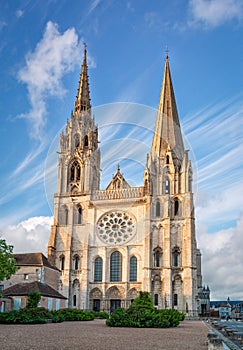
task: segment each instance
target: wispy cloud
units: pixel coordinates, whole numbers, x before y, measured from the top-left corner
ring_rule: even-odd
[[[29,112],[25,114],[20,114],[19,117],[27,119],[31,126],[30,131],[31,137],[42,140],[43,135],[43,131],[47,111],[46,106],[47,97],[53,96],[60,97],[66,92],[61,81],[64,75],[73,70],[76,64],[80,63],[81,49],[77,34],[73,28],[67,30],[62,34],[59,32],[57,24],[48,21],[42,40],[36,45],[34,52],[29,52],[26,56],[25,66],[20,70],[18,75],[20,82],[26,84],[31,108]]]
[[[24,11],[20,9],[18,9],[15,13],[16,17],[19,18],[23,17],[24,13]]]
[[[87,15],[90,15],[97,7],[101,2],[101,0],[93,0],[90,5],[88,10]]]
[[[241,0],[190,0],[189,4],[189,8],[191,17],[189,21],[189,25],[202,25],[207,28],[211,28],[216,27],[222,24],[231,20],[238,20],[242,19],[243,13],[243,4]]]

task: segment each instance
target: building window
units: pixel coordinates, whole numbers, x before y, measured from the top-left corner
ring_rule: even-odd
[[[166,157],[166,164],[169,164],[170,162],[170,158],[168,154]]]
[[[70,181],[79,181],[80,179],[80,166],[78,162],[79,161],[74,161],[71,166],[70,171]]]
[[[13,308],[15,310],[19,310],[21,307],[21,298],[15,297],[13,299],[14,303]]]
[[[65,268],[65,258],[66,257],[62,256],[60,258],[60,265],[62,272]]]
[[[133,281],[137,281],[137,258],[134,256],[133,255],[130,259],[130,279],[131,283]]]
[[[88,136],[86,135],[84,139],[84,147],[88,147]]]
[[[179,258],[180,252],[178,247],[176,247],[173,249],[172,256],[172,263],[174,267],[178,267],[180,265],[179,262]]]
[[[80,259],[79,256],[76,255],[74,258],[74,268],[75,270],[79,270],[80,266],[79,267],[80,263]]]
[[[179,215],[179,200],[177,199],[175,199],[174,204],[174,215],[177,216]]]
[[[157,306],[158,306],[158,294],[154,294],[154,305]]]
[[[4,289],[4,285],[1,284],[0,287],[0,294]]]
[[[121,256],[120,252],[116,251],[111,254],[110,263],[110,281],[113,282],[117,282],[121,281]]]
[[[170,181],[168,177],[166,177],[165,182],[165,194],[170,194]]]
[[[59,310],[60,308],[60,299],[56,299],[56,310]]]
[[[178,306],[178,294],[174,294],[173,300],[173,304],[174,306]]]
[[[48,310],[52,310],[52,305],[53,299],[52,298],[48,298]]]
[[[24,274],[24,280],[28,280],[29,279],[29,275],[28,274]]]
[[[5,303],[3,300],[0,304],[0,310],[1,314],[3,312],[5,312]]]
[[[161,261],[162,249],[159,247],[158,247],[154,249],[154,266],[157,267],[161,267]]]
[[[82,222],[82,209],[80,206],[78,209],[78,217],[77,224],[81,224]]]
[[[95,260],[94,265],[94,282],[102,282],[102,274],[103,266],[103,262],[101,257],[97,257]]]
[[[73,306],[76,307],[76,300],[77,302],[76,298],[77,299],[75,294],[74,296],[73,294]]]
[[[160,203],[158,200],[156,203],[156,217],[160,217]]]

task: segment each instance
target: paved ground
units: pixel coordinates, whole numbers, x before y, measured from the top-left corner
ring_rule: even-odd
[[[160,329],[115,328],[106,327],[104,320],[96,320],[85,322],[66,322],[58,324],[32,325],[0,325],[0,350],[37,350],[41,349],[48,350],[76,349],[95,350],[116,350],[120,349],[133,350],[147,350],[151,349],[156,350],[207,350],[206,341],[208,330],[207,326],[200,321],[183,321],[178,328]]]

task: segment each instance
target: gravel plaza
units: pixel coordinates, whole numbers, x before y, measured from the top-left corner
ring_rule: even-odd
[[[120,349],[143,350],[153,349],[154,350],[207,350],[206,342],[209,329],[202,321],[183,321],[177,328],[159,329],[118,328],[107,327],[104,320],[93,320],[95,321],[77,322],[65,322],[57,324],[31,325],[0,325],[0,346],[1,350],[25,350],[74,349],[97,350],[116,350]]]

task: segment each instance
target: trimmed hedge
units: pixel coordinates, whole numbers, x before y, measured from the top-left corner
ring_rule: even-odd
[[[138,298],[134,300],[129,309],[125,309],[121,308],[115,310],[107,320],[106,323],[107,326],[116,327],[128,327],[151,328],[160,328],[175,327],[179,325],[180,321],[184,320],[184,314],[173,309],[158,310],[154,307],[149,292],[141,292]]]
[[[0,324],[42,324],[46,323],[50,321],[54,323],[57,323],[65,321],[88,321],[92,320],[96,317],[94,313],[89,311],[85,311],[77,309],[63,309],[56,311],[50,311],[41,307],[36,308],[31,308],[27,309],[27,308],[15,310],[8,312],[0,313]]]

